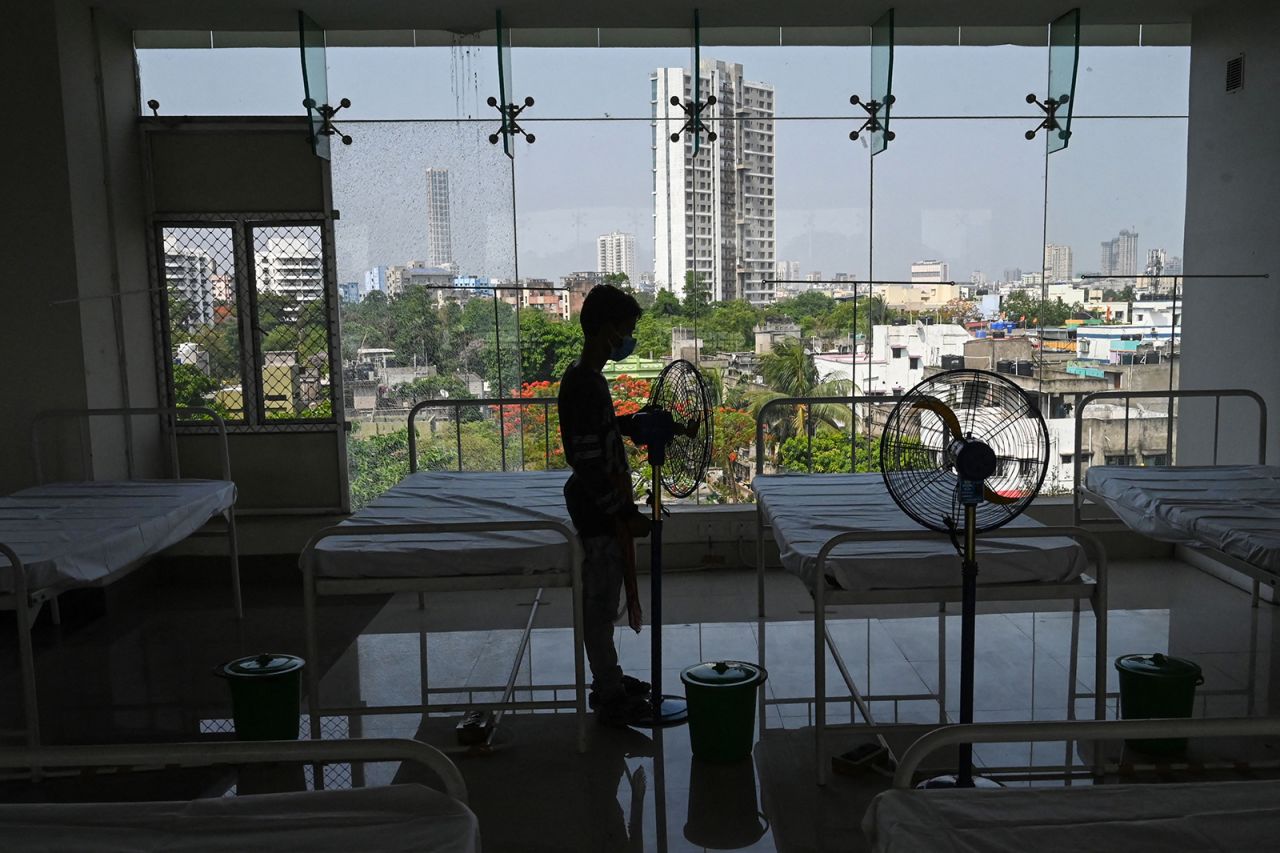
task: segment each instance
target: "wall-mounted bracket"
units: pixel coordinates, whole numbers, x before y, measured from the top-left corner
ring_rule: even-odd
[[[671,135],[670,140],[674,143],[680,141],[681,134],[691,132],[695,133],[706,132],[708,141],[714,142],[718,138],[716,133],[708,128],[700,116],[706,108],[715,104],[717,100],[714,95],[709,95],[705,101],[685,103],[680,97],[673,95],[670,100],[671,105],[680,107],[687,117],[681,129]]]
[[[490,96],[487,100],[488,105],[499,110],[503,120],[498,132],[490,135],[489,140],[491,144],[496,144],[504,135],[510,137],[523,134],[530,145],[536,141],[535,135],[524,131],[515,120],[526,108],[534,106],[535,100],[531,97],[526,97],[522,104],[513,104],[500,105],[496,97]]]
[[[856,94],[849,97],[851,105],[860,106],[865,110],[868,116],[859,129],[850,132],[849,138],[856,141],[862,132],[875,132],[884,130],[885,141],[892,141],[895,137],[894,132],[884,129],[879,117],[882,109],[886,109],[896,101],[894,95],[887,95],[883,103],[875,100],[864,102]]]
[[[346,98],[341,99],[337,108],[326,104],[317,105],[314,99],[308,98],[303,101],[304,107],[317,113],[321,121],[321,125],[316,131],[316,135],[331,136],[338,136],[345,145],[352,145],[352,137],[341,133],[333,121],[333,117],[342,109],[351,107],[351,102]]]
[[[1025,132],[1024,136],[1028,140],[1034,140],[1039,130],[1044,129],[1048,132],[1057,131],[1059,138],[1065,140],[1069,138],[1071,132],[1062,128],[1057,119],[1056,115],[1058,108],[1070,103],[1070,96],[1066,94],[1057,99],[1050,97],[1041,102],[1034,93],[1026,95],[1026,102],[1040,107],[1045,114],[1044,118],[1036,128]]]

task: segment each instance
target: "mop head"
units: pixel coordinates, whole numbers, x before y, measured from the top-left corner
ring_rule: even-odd
[[[832,771],[837,774],[848,776],[859,776],[869,771],[882,776],[892,777],[896,769],[896,761],[889,750],[877,740],[872,739],[832,758]]]

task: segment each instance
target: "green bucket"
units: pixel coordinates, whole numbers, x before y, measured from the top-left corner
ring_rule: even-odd
[[[703,662],[681,671],[681,680],[685,688],[688,710],[688,723],[692,752],[695,757],[710,762],[732,762],[748,757],[752,751],[758,687],[768,678],[765,669],[755,664],[737,661]]]
[[[1114,664],[1119,676],[1121,719],[1190,718],[1193,710],[1196,688],[1204,682],[1200,666],[1191,660],[1156,653],[1151,655],[1135,654],[1118,657]],[[1187,741],[1183,738],[1162,739],[1127,739],[1126,744],[1130,747],[1150,754],[1175,754],[1185,751]]]
[[[215,674],[227,680],[231,690],[235,731],[238,740],[297,740],[299,733],[301,676],[305,661],[293,655],[268,653],[241,658],[215,668]]]

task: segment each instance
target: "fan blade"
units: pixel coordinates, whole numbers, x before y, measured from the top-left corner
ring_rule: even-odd
[[[960,422],[955,412],[935,397],[927,396],[922,396],[911,404],[913,408],[925,409],[939,416],[945,423],[955,439],[960,440],[962,436]]]
[[[994,491],[989,487],[984,485],[984,500],[991,503],[1005,505],[1017,503],[1022,498],[1016,497],[1011,497],[1002,495]]]

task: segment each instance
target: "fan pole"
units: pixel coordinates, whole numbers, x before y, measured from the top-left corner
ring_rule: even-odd
[[[663,527],[661,465],[651,458],[652,478],[652,514],[650,574],[651,580],[650,610],[651,614],[651,717],[645,725],[655,728],[679,725],[687,722],[687,704],[682,696],[664,695],[662,687],[663,662],[662,647],[662,531]]]
[[[976,505],[967,503],[964,507],[964,552],[962,566],[962,615],[960,695],[960,724],[973,723],[976,615],[976,589],[978,569],[976,557]],[[972,743],[959,744],[957,787],[973,787]]]

